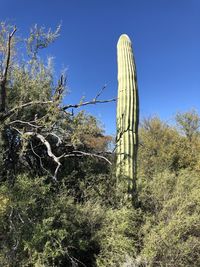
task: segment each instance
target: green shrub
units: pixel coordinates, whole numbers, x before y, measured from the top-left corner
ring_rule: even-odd
[[[200,185],[200,181],[198,173],[185,170],[175,177],[173,174],[167,173],[160,175],[158,175],[152,183],[153,192],[152,196],[154,199],[155,203],[159,203],[161,208],[156,210],[153,215],[148,217],[143,228],[144,232],[144,247],[142,253],[143,257],[148,260],[150,266],[177,266],[175,267],[192,266],[196,267],[200,265]]]

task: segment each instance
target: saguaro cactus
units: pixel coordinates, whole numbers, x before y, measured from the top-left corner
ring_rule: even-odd
[[[129,188],[134,194],[136,187],[137,161],[138,139],[139,108],[138,90],[137,85],[136,68],[132,48],[131,40],[126,34],[122,34],[119,39],[117,46],[118,75],[118,90],[117,113],[117,165],[116,174],[118,178],[121,175],[127,178]]]

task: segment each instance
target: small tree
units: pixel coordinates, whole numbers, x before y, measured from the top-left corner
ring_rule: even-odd
[[[200,125],[200,118],[196,110],[192,110],[184,113],[178,113],[176,116],[176,121],[178,126],[184,135],[191,141],[192,141],[192,138],[198,135],[199,131],[198,132]]]
[[[109,102],[115,100],[98,100],[102,91],[91,101],[65,105],[62,104],[63,94],[65,90],[66,80],[63,73],[55,86],[54,83],[53,72],[50,58],[45,65],[43,60],[38,56],[39,50],[47,47],[59,36],[60,26],[54,32],[50,30],[46,32],[44,28],[40,28],[36,25],[31,31],[30,36],[25,40],[27,51],[28,60],[24,62],[17,53],[17,39],[15,35],[17,28],[14,26],[10,33],[10,25],[9,27],[2,23],[0,31],[1,35],[0,42],[1,61],[0,86],[1,99],[0,106],[1,136],[1,146],[4,151],[3,155],[4,169],[10,177],[15,175],[20,168],[26,168],[42,173],[50,174],[55,181],[59,170],[63,160],[68,157],[81,156],[90,156],[109,161],[102,155],[98,155],[101,151],[97,153],[87,153],[78,149],[76,142],[77,129],[74,128],[76,120],[77,125],[84,120],[84,115],[79,115],[75,116],[69,111],[73,108],[78,108],[86,105]],[[96,121],[91,118],[91,124],[100,134],[93,132],[105,141],[102,146],[106,145],[107,141],[100,132]],[[50,159],[52,162],[51,166],[47,166]],[[6,179],[6,172],[2,176]],[[85,134],[83,138],[87,139]]]
[[[99,100],[102,90],[90,101],[81,101],[76,104],[63,104],[63,97],[66,87],[66,75],[62,74],[57,82],[54,81],[51,58],[46,61],[39,57],[39,51],[49,46],[59,35],[60,27],[53,31],[35,26],[31,29],[29,37],[24,40],[26,47],[26,56],[21,56],[20,51],[19,40],[16,33],[18,28],[1,23],[0,28],[0,148],[1,152],[0,161],[0,202],[1,206],[0,213],[1,224],[0,237],[0,265],[13,267],[24,266],[78,266],[78,262],[84,262],[90,264],[95,261],[94,254],[98,252],[98,243],[93,239],[94,233],[99,227],[103,215],[102,208],[95,203],[88,204],[88,192],[96,177],[97,184],[101,173],[106,177],[110,170],[111,161],[110,154],[107,149],[110,137],[106,136],[98,122],[94,117],[81,112],[75,114],[71,110],[88,105],[100,103],[106,103],[115,100]],[[95,193],[91,193],[98,202],[99,189],[97,188]],[[100,195],[106,195],[105,186]],[[93,215],[93,224],[90,220]]]

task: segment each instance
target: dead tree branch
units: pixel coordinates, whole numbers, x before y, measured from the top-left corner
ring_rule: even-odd
[[[6,87],[8,72],[10,64],[11,52],[11,46],[12,38],[17,30],[17,29],[15,26],[13,30],[8,36],[7,49],[6,62],[5,67],[3,71],[2,76],[0,80],[1,99],[0,108],[0,112],[4,112],[6,109]]]
[[[91,153],[80,151],[74,150],[76,151],[71,151],[73,152],[64,156],[65,158],[68,157],[83,156],[87,156],[99,158],[104,160],[111,165],[112,165],[111,161],[110,161],[105,157],[101,155],[93,153]]]
[[[95,99],[90,101],[84,102],[77,104],[70,104],[63,107],[61,108],[64,110],[66,110],[70,108],[79,108],[83,106],[96,104],[107,103],[116,101],[116,98],[112,99],[106,100],[95,100]]]
[[[59,169],[61,165],[60,160],[61,157],[58,157],[52,152],[50,143],[46,140],[44,136],[38,133],[30,132],[26,132],[23,134],[30,136],[36,136],[45,146],[46,147],[48,156],[53,159],[53,160],[57,165],[57,166],[54,173],[53,178],[55,180],[57,180],[57,174]]]

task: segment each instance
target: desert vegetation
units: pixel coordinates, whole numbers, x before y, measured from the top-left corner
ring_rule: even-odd
[[[98,92],[91,101],[75,103],[65,103],[63,98],[66,91],[65,73],[61,73],[59,80],[55,80],[51,59],[40,57],[40,49],[46,50],[60,34],[60,27],[53,31],[36,26],[32,28],[28,37],[22,40],[18,36],[17,28],[1,22],[0,29],[0,180],[0,266],[15,267],[49,267],[58,266],[137,267],[147,266],[152,267],[175,267],[200,266],[200,117],[195,109],[175,116],[173,126],[155,116],[141,120],[138,129],[138,121],[134,121],[136,131],[129,133],[129,147],[135,145],[131,157],[137,156],[137,178],[132,168],[130,178],[128,172],[121,171],[118,155],[119,148],[110,151],[110,143],[117,145],[123,133],[119,127],[116,144],[111,136],[106,135],[99,121],[93,116],[83,111],[84,106],[95,104],[98,109],[116,99],[102,99],[103,89]],[[134,194],[130,194],[130,179],[134,190]],[[128,162],[135,162],[135,157]],[[138,110],[133,104],[132,109]]]

